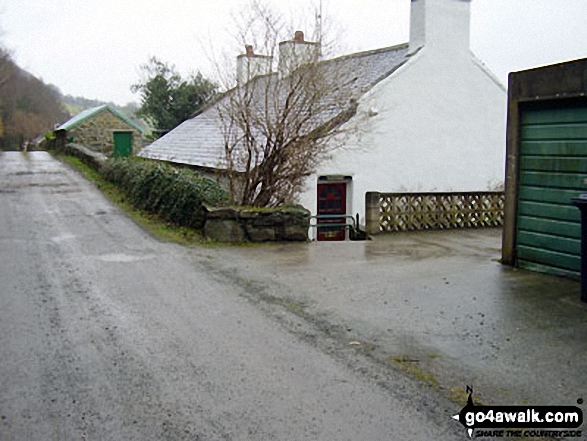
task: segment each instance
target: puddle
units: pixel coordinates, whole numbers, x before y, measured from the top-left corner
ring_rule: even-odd
[[[61,243],[75,238],[76,236],[72,234],[62,234],[64,235],[55,236],[50,239],[52,241],[57,243]]]
[[[147,260],[153,258],[150,256],[140,256],[132,255],[121,253],[114,254],[108,254],[97,256],[97,259],[101,261],[115,263],[122,263],[140,261]]]

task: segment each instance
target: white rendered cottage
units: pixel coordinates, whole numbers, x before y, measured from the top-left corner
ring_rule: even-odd
[[[351,125],[360,120],[358,133],[345,140],[347,148],[337,151],[320,165],[315,176],[308,178],[299,202],[316,214],[318,210],[319,196],[339,199],[343,213],[364,215],[365,194],[369,191],[393,192],[408,191],[479,191],[495,189],[503,184],[505,153],[506,92],[504,87],[472,54],[469,47],[470,23],[470,0],[411,0],[410,44],[354,54],[323,62],[326,69],[335,69],[341,77],[348,76],[348,83],[359,104],[356,116],[345,124]],[[221,168],[224,160],[223,138],[218,121],[218,114],[213,105],[143,150],[139,156],[195,166],[203,170]],[[267,74],[270,63],[267,57],[256,56],[249,48],[246,54],[239,57],[239,73]],[[296,53],[307,54],[316,44],[303,41],[303,37],[280,44],[280,64]],[[294,68],[304,60],[292,60]],[[273,73],[256,78],[272,78]]]

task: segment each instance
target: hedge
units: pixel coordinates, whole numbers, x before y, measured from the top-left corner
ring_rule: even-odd
[[[129,198],[131,203],[144,210],[158,215],[166,221],[177,225],[202,229],[206,220],[206,212],[202,204],[217,206],[225,205],[229,199],[226,191],[214,181],[187,169],[178,169],[168,164],[154,161],[147,161],[136,158],[118,158],[109,160],[101,167],[101,172],[106,180],[118,186]]]

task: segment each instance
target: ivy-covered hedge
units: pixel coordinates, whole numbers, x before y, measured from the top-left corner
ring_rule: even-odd
[[[226,204],[229,198],[225,190],[218,185],[215,181],[205,178],[190,170],[176,168],[168,164],[154,161],[148,161],[137,158],[109,159],[101,168],[101,172],[105,179],[116,185],[126,193],[132,203],[136,206],[152,213],[157,214],[167,221],[178,225],[200,229],[204,226],[206,219],[206,212],[202,205],[221,206]]]

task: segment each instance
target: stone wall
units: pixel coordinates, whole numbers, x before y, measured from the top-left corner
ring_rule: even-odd
[[[300,206],[275,209],[263,209],[239,207],[207,208],[207,215],[204,232],[207,237],[222,242],[237,242],[303,241],[308,240],[308,232],[310,221],[310,211]]]
[[[91,167],[95,170],[99,170],[102,166],[107,160],[107,157],[102,153],[93,151],[81,145],[70,143],[65,145],[62,150],[67,154],[79,158],[86,164]]]
[[[83,145],[92,150],[111,156],[114,149],[114,142],[113,133],[119,131],[132,132],[132,138],[133,154],[137,152],[140,148],[142,143],[142,136],[140,132],[130,125],[105,109],[105,110],[83,122],[82,124],[67,131],[67,138],[73,141],[74,143]]]

